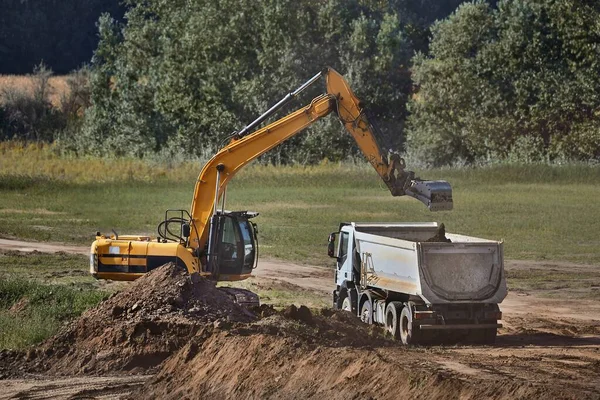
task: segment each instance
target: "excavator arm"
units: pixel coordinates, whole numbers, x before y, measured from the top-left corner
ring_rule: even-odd
[[[423,181],[415,177],[413,172],[405,170],[404,160],[396,153],[385,154],[378,143],[376,131],[367,119],[364,109],[341,75],[329,68],[317,74],[296,90],[290,93],[249,125],[233,135],[230,143],[218,152],[203,168],[196,183],[190,213],[185,210],[167,210],[164,221],[159,226],[159,237],[155,240],[147,236],[127,235],[103,235],[98,232],[90,250],[90,271],[93,276],[100,279],[133,280],[167,262],[173,262],[186,268],[191,273],[199,273],[217,280],[239,280],[249,277],[258,258],[256,236],[252,236],[252,228],[249,220],[257,213],[217,211],[217,205],[224,194],[228,183],[238,171],[250,162],[318,120],[333,112],[337,114],[345,127],[353,136],[362,152],[386,184],[394,196],[408,195],[417,198],[433,210],[452,209],[452,197],[450,185],[444,181]],[[327,79],[327,92],[313,99],[310,104],[262,128],[258,128],[263,122],[323,76]],[[179,216],[169,217],[173,211]],[[171,229],[170,225],[175,225],[178,229]]]
[[[432,211],[452,210],[452,193],[451,186],[445,181],[427,181],[416,178],[414,172],[405,170],[406,162],[396,153],[385,154],[379,145],[374,127],[368,120],[364,108],[359,100],[354,94],[343,77],[334,70],[329,68],[326,75],[328,93],[334,95],[336,99],[336,110],[338,116],[347,130],[352,135],[361,151],[388,187],[393,196],[400,196],[407,195],[415,198],[422,202]]]
[[[408,195],[417,198],[433,211],[452,209],[452,194],[450,185],[444,181],[425,181],[415,178],[413,171],[405,171],[405,162],[398,154],[392,153],[389,156],[383,153],[377,141],[374,128],[368,121],[361,104],[341,75],[331,68],[327,68],[314,76],[294,92],[290,93],[257,119],[240,131],[233,135],[231,142],[216,154],[203,168],[196,183],[191,209],[191,228],[189,246],[195,249],[203,249],[207,243],[209,222],[228,183],[237,172],[251,161],[298,133],[316,121],[335,111],[345,127],[351,134],[362,152],[386,184],[394,196]],[[327,82],[327,93],[317,97],[308,105],[264,127],[251,132],[261,123],[315,82],[324,75]]]
[[[208,224],[217,204],[229,182],[237,172],[250,162],[296,134],[319,119],[327,115],[332,111],[335,100],[332,95],[326,94],[314,99],[309,105],[286,116],[277,121],[246,136],[235,138],[225,147],[216,154],[203,168],[195,185],[194,196],[191,209],[191,216],[193,220],[190,241],[190,246],[203,249],[207,241]]]

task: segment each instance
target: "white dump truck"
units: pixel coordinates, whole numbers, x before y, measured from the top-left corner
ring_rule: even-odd
[[[336,288],[333,293],[333,307],[356,313],[364,323],[383,325],[389,333],[406,344],[451,342],[494,343],[502,315],[498,306],[506,296],[507,292],[503,262],[503,242],[455,234],[446,234],[443,224],[431,223],[355,223],[341,223],[339,231],[329,235],[328,255],[336,259]]]

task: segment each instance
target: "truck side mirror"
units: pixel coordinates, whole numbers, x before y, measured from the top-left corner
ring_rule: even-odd
[[[335,237],[336,233],[331,233],[328,238],[328,256],[333,258],[337,258],[335,255]]]

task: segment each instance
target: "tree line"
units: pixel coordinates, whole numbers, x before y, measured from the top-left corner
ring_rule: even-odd
[[[433,166],[508,161],[518,162],[600,160],[600,3],[589,0],[503,0],[496,2],[382,0],[169,0],[127,0],[124,20],[104,14],[98,23],[100,41],[94,53],[89,80],[89,105],[79,123],[57,135],[63,148],[81,154],[147,157],[157,153],[169,156],[203,156],[213,154],[228,137],[327,65],[343,73],[360,99],[367,105],[370,119],[376,122],[383,148],[405,152],[407,158]],[[326,118],[265,156],[267,161],[305,163],[344,159],[358,154],[352,140],[335,118]],[[280,115],[307,103],[325,87],[321,84]]]

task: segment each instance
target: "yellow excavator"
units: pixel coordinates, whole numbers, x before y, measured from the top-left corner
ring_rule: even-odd
[[[226,186],[239,170],[258,157],[301,131],[318,120],[334,112],[351,135],[366,158],[386,184],[393,196],[411,196],[421,201],[432,211],[452,209],[452,189],[446,181],[427,181],[416,178],[414,172],[405,170],[405,161],[396,153],[385,154],[379,145],[374,127],[368,120],[363,106],[341,75],[331,68],[326,68],[285,97],[254,121],[232,136],[231,141],[205,164],[196,183],[190,212],[183,210],[166,210],[165,219],[158,225],[158,238],[130,235],[103,235],[98,232],[91,247],[90,272],[95,278],[117,280],[134,280],[149,271],[169,262],[173,262],[186,268],[190,274],[195,273],[219,281],[243,280],[249,277],[258,260],[256,225],[250,221],[257,213],[246,211],[224,211]],[[322,77],[326,79],[327,92],[315,98],[306,106],[259,129],[255,129],[263,122]]]

